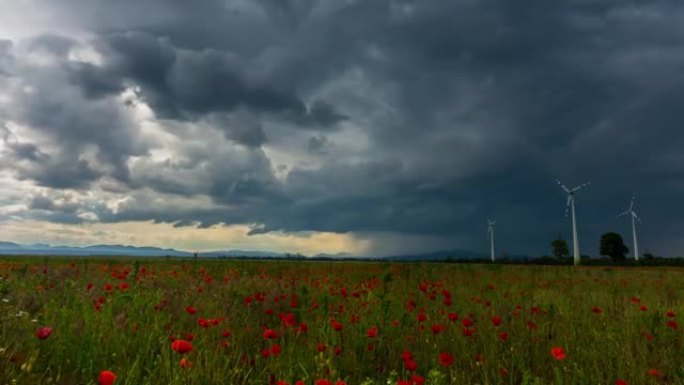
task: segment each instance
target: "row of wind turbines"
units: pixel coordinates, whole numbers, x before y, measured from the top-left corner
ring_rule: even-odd
[[[574,265],[580,265],[580,257],[575,206],[576,196],[576,192],[589,185],[589,182],[582,184],[570,189],[557,180],[557,184],[564,190],[567,195],[565,217],[567,218],[569,209],[572,214],[573,252]],[[632,232],[634,248],[634,259],[638,262],[639,256],[636,229],[636,222],[642,223],[634,209],[636,194],[634,194],[628,209],[616,216],[621,217],[627,215],[631,217]],[[488,227],[487,231],[490,241],[491,261],[495,262],[494,229],[495,221],[487,218]]]

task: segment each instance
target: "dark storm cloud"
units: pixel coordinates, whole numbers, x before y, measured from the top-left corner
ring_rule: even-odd
[[[300,98],[292,86],[279,87],[268,79],[262,79],[259,74],[250,74],[247,60],[227,51],[220,51],[215,49],[191,50],[174,47],[169,40],[139,32],[126,32],[104,36],[100,44],[106,63],[98,70],[90,65],[77,65],[72,67],[71,79],[82,87],[86,95],[100,96],[121,91],[127,83],[140,87],[140,94],[161,119],[192,120],[211,113],[231,111],[242,106],[253,109],[258,112],[268,112],[288,117],[304,126],[330,126],[345,118],[328,103],[316,100],[309,108]],[[118,86],[111,80],[118,79]]]
[[[553,181],[558,177],[569,185],[590,179],[593,183],[578,199],[582,251],[595,255],[599,233],[628,228],[614,216],[627,204],[633,190],[638,190],[646,247],[662,253],[677,240],[671,229],[682,225],[682,164],[684,79],[684,5],[670,1],[532,1],[522,4],[499,0],[465,1],[270,1],[248,2],[204,1],[192,6],[182,1],[129,2],[78,1],[58,7],[64,15],[78,15],[81,23],[96,35],[92,42],[102,57],[100,64],[69,61],[58,68],[68,83],[80,88],[79,106],[44,95],[27,97],[25,120],[36,127],[52,127],[65,138],[57,151],[26,143],[12,155],[39,166],[19,169],[20,176],[53,187],[79,187],[111,173],[134,190],[145,189],[185,196],[204,195],[229,208],[218,210],[155,210],[154,205],[110,213],[104,208],[97,214],[102,220],[151,219],[185,224],[256,223],[253,233],[272,231],[391,232],[460,237],[458,246],[477,248],[486,242],[486,216],[497,218],[500,248],[513,252],[543,252],[560,231],[568,238],[568,223],[563,217],[565,198]],[[227,150],[188,151],[183,161],[131,166],[126,161],[149,150],[135,141],[136,132],[102,106],[130,86],[161,120],[203,124],[224,134]],[[320,158],[316,167],[292,165],[286,178],[276,179],[264,145],[281,151],[285,137],[300,135],[299,154]],[[81,120],[63,117],[68,109],[97,114],[97,122],[114,121],[108,129],[86,130]],[[50,36],[33,43],[61,57],[69,50],[69,42]],[[89,159],[70,156],[82,149],[80,142],[97,146],[96,160],[112,167],[98,168]],[[349,133],[357,127],[363,139],[354,146],[332,136]],[[234,143],[247,149],[230,155]],[[320,132],[296,133],[297,127]],[[62,186],[47,177],[65,181]]]

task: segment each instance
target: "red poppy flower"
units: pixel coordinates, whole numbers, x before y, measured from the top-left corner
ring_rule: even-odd
[[[115,381],[117,377],[116,374],[110,371],[106,370],[100,372],[100,374],[98,378],[98,384],[101,385],[112,385]]]
[[[669,318],[674,318],[676,315],[674,311],[670,310],[666,312],[666,316]]]
[[[402,360],[407,361],[412,360],[412,353],[406,350],[405,349],[402,353]]]
[[[596,306],[592,307],[591,311],[597,314],[598,314],[602,313],[602,309],[599,307]]]
[[[431,326],[432,333],[436,335],[440,333],[447,328],[440,324],[435,324]]]
[[[180,367],[185,369],[187,368],[191,368],[192,366],[192,365],[191,361],[186,358],[181,358],[180,363],[179,361]]]
[[[467,328],[473,325],[473,321],[472,320],[468,318],[464,318],[462,321],[462,325]]]
[[[282,350],[280,345],[278,344],[274,344],[271,348],[271,355],[272,353],[275,357],[276,356],[280,354]]]
[[[627,381],[622,379],[619,379],[615,381],[615,385],[628,385],[628,382]]]
[[[378,331],[377,327],[372,327],[367,330],[367,337],[370,338],[376,338],[378,334]]]
[[[274,339],[278,338],[278,335],[276,331],[272,329],[266,329],[263,334],[263,338],[266,339]]]
[[[407,370],[410,371],[416,371],[418,367],[416,362],[412,360],[408,360],[404,362],[405,365]]]
[[[447,368],[453,364],[454,360],[453,356],[451,354],[444,352],[439,355],[439,361],[441,366],[447,367]]]
[[[41,340],[45,340],[46,339],[51,335],[53,331],[52,327],[46,326],[39,328],[36,333],[36,337]]]
[[[554,359],[559,360],[563,360],[566,358],[566,354],[563,348],[561,347],[553,347],[550,352]]]
[[[192,351],[192,344],[188,341],[180,339],[176,340],[172,343],[172,350],[173,350],[181,354],[184,354],[188,352]]]
[[[341,331],[343,327],[343,325],[337,321],[336,320],[332,320],[330,321],[331,325],[335,331]]]
[[[669,320],[668,322],[667,320],[667,326],[674,330],[676,330],[678,329],[678,325],[677,321],[673,320]]]
[[[656,377],[660,377],[662,374],[660,370],[655,368],[653,369],[649,369],[647,373],[648,373],[649,376]]]
[[[329,381],[326,379],[319,379],[314,382],[315,385],[331,385],[330,381]]]
[[[195,308],[191,306],[187,306],[185,309],[185,311],[189,314],[195,314],[197,312],[196,308]]]
[[[501,323],[501,317],[497,316],[494,316],[492,319],[492,324],[495,326],[499,326]]]
[[[457,313],[449,313],[448,316],[449,320],[454,322],[458,320],[459,316],[459,314]]]
[[[509,336],[507,332],[500,332],[499,335],[499,339],[503,341],[505,341],[507,340]]]

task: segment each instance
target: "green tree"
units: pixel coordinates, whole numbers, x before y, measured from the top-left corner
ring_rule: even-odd
[[[625,259],[627,253],[630,250],[626,247],[620,234],[613,232],[609,232],[602,235],[600,242],[600,255],[610,256],[613,260]]]
[[[563,238],[562,240],[559,236],[559,238],[554,240],[551,244],[553,252],[553,255],[557,258],[565,257],[569,255],[569,249],[567,243]]]

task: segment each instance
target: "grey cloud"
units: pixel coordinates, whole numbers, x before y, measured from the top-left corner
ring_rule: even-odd
[[[313,136],[309,138],[307,145],[307,151],[311,154],[315,154],[322,155],[327,153],[326,147],[330,146],[329,140],[324,136]]]
[[[139,32],[127,32],[105,36],[100,43],[101,51],[107,61],[103,67],[99,69],[87,64],[71,66],[71,79],[83,88],[86,95],[98,97],[121,90],[127,82],[140,87],[140,94],[160,118],[182,120],[195,120],[202,116],[217,112],[227,112],[244,107],[289,118],[303,125],[328,127],[345,118],[330,105],[322,101],[314,101],[311,108],[307,107],[291,86],[278,87],[273,82],[250,73],[246,60],[230,52],[212,49],[190,50],[175,47],[166,39]]]

